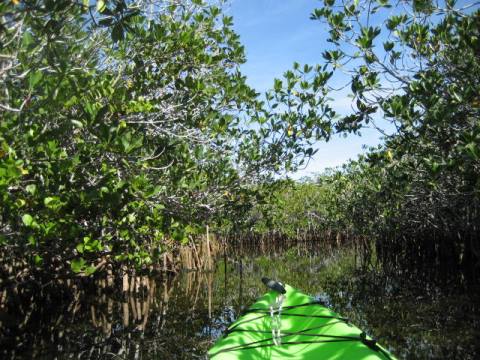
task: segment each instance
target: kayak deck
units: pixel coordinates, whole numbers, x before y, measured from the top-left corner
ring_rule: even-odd
[[[395,359],[391,354],[346,319],[316,301],[311,297],[287,285],[285,285],[286,295],[280,315],[281,319],[281,344],[275,345],[273,341],[271,327],[272,318],[270,314],[270,304],[275,302],[277,293],[273,291],[268,292],[256,302],[236,321],[229,326],[224,337],[218,340],[208,353],[213,360],[256,359],[358,359],[366,360],[385,359]]]

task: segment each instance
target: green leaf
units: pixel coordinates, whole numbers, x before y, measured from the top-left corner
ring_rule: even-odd
[[[58,196],[54,196],[52,197],[46,197],[44,200],[44,205],[48,208],[54,210],[56,210],[62,206],[62,204],[59,197]]]
[[[78,273],[82,272],[85,266],[86,262],[83,258],[80,258],[72,260],[71,264],[71,268],[74,273]]]
[[[29,83],[30,89],[32,89],[40,82],[43,77],[43,75],[41,71],[31,71],[29,75]]]
[[[111,17],[107,17],[102,19],[97,23],[101,26],[107,27],[111,26],[114,22],[115,19]]]
[[[39,266],[43,264],[43,259],[40,255],[36,254],[34,257],[34,262],[36,266]]]
[[[71,120],[72,124],[76,127],[79,128],[83,128],[83,123],[81,121],[77,120]]]
[[[326,51],[322,53],[323,58],[328,61],[330,61],[332,58],[331,53],[330,51]]]
[[[76,246],[76,251],[77,249],[78,253],[83,254],[84,252],[84,244],[81,243]]]
[[[389,18],[386,23],[386,26],[388,30],[393,31],[402,23],[406,20],[405,16],[403,15],[394,15]]]
[[[413,7],[414,11],[424,13],[430,13],[433,9],[434,7],[431,0],[413,0]]]
[[[463,101],[462,96],[462,95],[455,91],[452,91],[452,94],[456,101],[460,103]]]
[[[26,186],[25,190],[32,195],[36,195],[35,194],[37,191],[37,186],[34,184],[30,184]]]
[[[280,91],[282,87],[282,81],[279,79],[274,79],[274,89],[276,92],[280,92]]]
[[[27,49],[30,45],[34,44],[34,39],[32,35],[29,31],[26,31],[23,36],[22,41],[23,46],[27,47]]]
[[[470,156],[476,160],[478,160],[480,157],[480,152],[476,143],[472,142],[468,144],[465,147],[470,155],[472,155]]]
[[[124,36],[124,31],[123,27],[121,23],[117,23],[113,28],[112,30],[111,37],[113,42],[115,43],[121,40],[123,40]]]
[[[84,271],[85,271],[85,274],[89,276],[93,274],[94,272],[95,274],[96,268],[93,266],[89,266],[87,267],[86,267]]]
[[[387,50],[387,52],[392,50],[394,46],[394,44],[395,43],[391,42],[388,41],[384,43],[383,46],[385,50],[386,52]]]
[[[32,235],[31,234],[28,238],[28,244],[32,246],[35,246],[39,243],[38,242],[34,236]]]
[[[97,0],[96,7],[98,12],[102,13],[105,10],[106,6],[105,1],[103,0]]]
[[[22,220],[25,226],[29,227],[32,226],[32,225],[34,221],[33,217],[29,214],[25,214],[22,216]]]
[[[44,203],[46,207],[47,206],[48,207],[50,203],[57,201],[55,200],[59,200],[54,198],[55,197],[48,197],[44,199]]]
[[[23,205],[24,207],[26,203],[25,200],[21,199],[17,199],[15,202],[15,205],[19,208],[23,207]]]

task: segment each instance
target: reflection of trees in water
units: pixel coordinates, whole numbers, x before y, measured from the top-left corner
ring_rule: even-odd
[[[48,280],[41,283],[17,280],[2,284],[0,295],[0,358],[13,358],[19,355],[28,358],[49,358],[59,354],[59,358],[78,353],[81,359],[104,358],[108,355],[114,358],[148,358],[161,357],[172,358],[172,354],[179,354],[176,358],[191,358],[193,352],[202,355],[211,343],[213,337],[219,336],[222,330],[252,297],[250,292],[258,287],[244,282],[243,273],[256,272],[251,261],[242,261],[242,257],[275,251],[278,242],[272,242],[267,239],[246,239],[240,239],[242,251],[235,252],[223,243],[211,243],[207,250],[205,242],[191,251],[180,250],[176,256],[185,269],[205,269],[209,265],[205,253],[223,253],[223,261],[216,273],[197,271],[186,271],[172,278],[164,274],[160,277],[143,276],[124,269],[124,276],[114,276],[107,265],[104,276],[94,280],[85,278]],[[315,253],[311,248],[315,242],[299,246],[297,251],[310,254]],[[226,252],[231,253],[227,272]],[[217,262],[222,260],[217,256]]]
[[[204,354],[214,337],[219,336],[226,325],[231,322],[242,308],[243,302],[248,303],[253,297],[251,291],[258,288],[244,278],[243,273],[256,272],[251,261],[242,261],[242,256],[249,259],[249,255],[273,251],[273,245],[266,239],[253,239],[242,239],[242,253],[231,251],[228,271],[224,243],[215,246],[211,243],[211,253],[224,253],[223,262],[216,273],[197,271],[183,272],[174,277],[163,275],[159,277],[144,276],[124,270],[124,276],[114,276],[107,266],[104,276],[94,280],[85,278],[43,281],[42,285],[34,281],[2,283],[0,295],[0,358],[13,358],[19,355],[26,358],[51,358],[55,355],[62,359],[75,353],[81,359],[106,358],[172,358],[174,353],[179,358],[191,358],[193,353]],[[204,268],[208,263],[206,247],[202,245],[189,252],[179,252],[178,257],[186,269]],[[311,244],[304,244],[299,251],[312,255]],[[221,262],[221,257],[217,257],[217,262]]]
[[[264,255],[269,256],[279,256],[290,250],[294,250],[298,256],[305,255],[315,255],[319,253],[330,253],[342,246],[354,245],[356,239],[348,233],[343,233],[331,231],[319,231],[315,229],[304,231],[297,230],[296,236],[292,236],[276,231],[265,233],[246,232],[237,234],[233,238],[229,238],[226,251],[228,252],[229,257],[254,256]]]
[[[110,275],[94,281],[83,279],[77,281],[67,280],[58,280],[43,287],[37,284],[26,284],[3,290],[0,296],[1,301],[0,324],[0,358],[15,358],[19,356],[30,358],[49,358],[55,355],[61,358],[76,354],[80,359],[107,358],[135,359],[140,358],[153,358],[167,355],[171,359],[173,354],[178,354],[177,358],[190,358],[193,350],[202,355],[208,347],[210,339],[205,330],[212,314],[212,275],[198,272],[190,272],[182,276],[182,281],[170,277],[156,278],[132,274],[126,275],[119,279]]]

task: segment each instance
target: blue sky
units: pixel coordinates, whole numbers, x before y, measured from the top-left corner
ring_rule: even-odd
[[[226,12],[234,17],[234,28],[240,36],[247,55],[247,63],[241,67],[247,77],[249,84],[259,92],[263,92],[272,86],[274,77],[281,77],[284,72],[292,67],[293,62],[313,64],[322,62],[322,52],[329,46],[326,41],[327,35],[324,27],[320,22],[309,20],[310,14],[315,7],[321,6],[322,2],[311,0],[232,0]],[[364,129],[361,136],[337,137],[326,143],[317,143],[318,151],[307,167],[291,177],[297,178],[321,171],[326,168],[340,165],[364,151],[361,145],[365,144],[372,146],[380,143],[380,134],[374,129]],[[346,93],[338,93],[334,102],[334,108],[341,113],[347,112],[350,107],[350,99],[346,97]],[[339,84],[344,79],[338,78]]]

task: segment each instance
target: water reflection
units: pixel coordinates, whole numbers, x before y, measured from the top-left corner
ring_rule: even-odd
[[[81,359],[106,358],[142,359],[157,358],[162,355],[168,358],[190,358],[192,354],[202,355],[212,336],[209,324],[216,315],[213,309],[218,311],[219,305],[212,302],[213,274],[191,272],[174,279],[170,278],[149,278],[145,276],[131,277],[128,291],[115,291],[117,283],[107,287],[104,279],[90,284],[85,282],[72,285],[57,283],[30,291],[32,289],[21,289],[15,294],[9,294],[9,300],[1,319],[1,358],[56,358],[60,359],[73,357]]]
[[[479,352],[479,322],[478,309],[469,296],[445,297],[430,291],[428,298],[417,291],[398,291],[399,287],[394,283],[382,283],[361,275],[347,278],[339,277],[340,268],[331,270],[331,262],[336,260],[306,245],[281,252],[275,259],[264,256],[257,257],[233,254],[218,261],[214,272],[185,272],[173,277],[129,276],[114,280],[111,276],[93,281],[56,281],[43,286],[36,284],[24,284],[9,292],[2,290],[2,309],[0,315],[0,358],[72,359],[181,359],[204,358],[207,350],[239,313],[265,291],[259,279],[263,275],[275,277],[318,297],[376,337],[396,354],[403,358],[451,358],[474,359]]]

